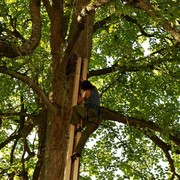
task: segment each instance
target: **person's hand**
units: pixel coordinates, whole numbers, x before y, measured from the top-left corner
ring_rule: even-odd
[[[81,83],[85,80],[81,78],[80,81]]]
[[[78,92],[78,97],[81,97],[82,95],[82,93],[80,92]]]

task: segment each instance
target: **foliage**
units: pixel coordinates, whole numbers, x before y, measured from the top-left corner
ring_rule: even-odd
[[[110,180],[117,179],[121,180],[132,179],[178,179],[180,172],[178,166],[180,162],[179,117],[180,85],[179,81],[180,43],[180,23],[179,4],[178,0],[154,0],[150,1],[140,0],[140,2],[148,4],[147,8],[136,1],[127,1],[113,1],[95,9],[94,32],[92,41],[93,45],[89,65],[89,78],[97,87],[101,96],[101,105],[114,112],[113,116],[119,113],[119,119],[113,118],[104,120],[96,132],[90,138],[84,150],[80,170],[80,180],[87,179],[106,179]],[[25,0],[1,0],[0,5],[1,10],[0,16],[0,119],[2,123],[0,131],[0,178],[4,180],[13,176],[15,180],[24,172],[28,172],[28,176],[31,180],[40,154],[42,123],[41,113],[45,106],[37,93],[32,88],[30,80],[36,84],[48,98],[50,91],[50,86],[52,75],[51,67],[52,50],[50,46],[50,37],[51,25],[45,5],[41,3],[41,11],[42,29],[40,42],[32,52],[12,58],[4,55],[1,46],[5,42],[10,46],[19,47],[31,37],[32,25],[29,9],[29,2]],[[62,56],[66,53],[65,47],[70,33],[70,27],[72,19],[70,19],[65,35],[66,44],[63,41]],[[73,9],[68,1],[64,1],[64,17],[68,17]],[[146,123],[150,126],[144,127],[139,124],[133,125],[133,120],[142,123]],[[18,73],[27,77],[24,81],[18,79]],[[4,71],[5,67],[12,71],[10,76]],[[125,124],[121,119],[121,115],[126,118]]]

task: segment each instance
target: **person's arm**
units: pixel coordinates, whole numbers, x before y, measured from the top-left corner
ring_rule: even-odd
[[[80,105],[78,104],[84,103],[82,102],[90,96],[90,90],[85,90],[87,91],[84,91],[83,95],[79,97],[78,98],[77,104]]]

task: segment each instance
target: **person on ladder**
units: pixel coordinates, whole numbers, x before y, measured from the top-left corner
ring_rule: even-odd
[[[72,158],[73,162],[76,158],[77,157],[81,157],[81,154],[84,147],[88,139],[93,132],[97,129],[99,125],[101,120],[100,107],[100,97],[96,87],[92,85],[90,81],[86,80],[84,81],[82,81],[80,85],[82,90],[84,91],[82,96],[79,96],[78,99],[77,105],[72,107],[72,115],[71,124],[76,125],[80,124],[82,119],[82,128],[75,129],[77,130],[75,131],[79,131],[83,130],[82,134],[78,143],[76,147],[72,156]],[[84,101],[84,106],[82,106],[82,105]]]

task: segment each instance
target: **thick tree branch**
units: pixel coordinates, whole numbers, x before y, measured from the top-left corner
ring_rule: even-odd
[[[146,128],[152,130],[159,132],[163,132],[162,131],[161,127],[160,127],[153,122],[148,120],[143,119],[139,119],[131,117],[124,116],[124,115],[115,111],[113,111],[109,109],[102,107],[101,109],[102,115],[104,120],[110,120],[130,125],[130,126],[146,129]],[[178,147],[180,144],[180,140],[178,136],[176,135],[170,135],[169,137]]]
[[[27,137],[34,127],[34,124],[32,122],[28,121],[29,122],[25,122],[23,128],[21,125],[19,129],[14,131],[4,142],[0,143],[0,149],[2,148],[10,142],[16,139],[18,141],[19,139],[23,137]]]
[[[29,145],[28,147],[28,142],[25,136],[23,139],[24,146],[24,150],[22,156],[22,160],[21,161],[24,166],[25,161],[29,161],[28,160],[36,155],[35,152],[31,152]],[[28,156],[25,157],[25,156],[27,152]]]
[[[46,95],[44,93],[41,88],[36,85],[28,76],[22,74],[9,69],[5,66],[0,66],[0,73],[6,74],[12,76],[10,77],[17,78],[19,80],[20,80],[26,84],[31,88],[33,89],[33,90],[36,94],[36,95],[40,97],[45,104],[45,106],[46,106],[53,112],[55,112],[55,110],[53,106]]]
[[[20,136],[15,139],[17,140],[15,140],[11,150],[10,161],[11,165],[13,162],[14,156],[14,152],[16,148],[18,142],[20,138]],[[17,134],[21,133],[22,129],[23,131],[25,120],[25,116],[21,115],[20,116],[20,121],[19,119],[20,124],[19,122],[20,126],[18,130],[18,133]],[[21,113],[24,113],[25,112],[23,100],[23,96],[21,94]]]
[[[32,117],[33,115],[25,113],[26,112],[17,112],[13,111],[10,111],[6,112],[0,112],[0,118],[6,117],[17,116],[21,116]]]
[[[172,176],[175,176],[180,177],[180,175],[177,174],[175,169],[174,162],[169,152],[170,148],[169,145],[168,145],[160,139],[155,135],[152,135],[151,131],[144,131],[145,135],[146,135],[164,152],[167,159],[169,163],[172,174]]]
[[[122,14],[121,16],[128,21],[134,23],[136,26],[137,24],[137,26],[139,29],[142,35],[146,36],[147,37],[153,37],[154,35],[153,34],[149,34],[145,32],[143,28],[137,20],[132,18],[133,17],[131,17],[127,15]]]
[[[16,138],[12,147],[10,155],[10,162],[12,165],[14,158],[14,152],[16,148],[18,142],[20,138],[19,136],[18,138]]]
[[[19,135],[13,133],[13,134],[9,136],[6,140],[1,143],[0,144],[0,149],[1,149],[5,146],[10,142],[19,137]]]
[[[94,70],[89,71],[88,76],[88,78],[95,76],[105,75],[111,73],[115,72],[116,71],[117,71],[116,67],[118,67],[118,64],[116,63],[110,67],[102,69]]]
[[[107,17],[101,20],[102,21],[97,21],[94,25],[93,29],[95,33],[98,29],[99,29],[105,26],[106,23],[110,22],[110,21],[112,17],[113,16],[108,16],[110,17]]]
[[[95,10],[95,8],[101,7],[105,5],[111,1],[109,0],[96,0],[94,1],[90,1],[90,3],[82,9],[78,17],[78,22],[81,22],[83,18],[83,17],[87,16],[88,12],[89,14],[90,12]]]
[[[171,146],[168,144],[167,144],[155,135],[154,135],[152,131],[142,128],[137,128],[141,131],[149,138],[164,152],[167,159],[169,163],[171,171],[173,175],[179,177],[179,175],[177,174],[175,169],[174,162],[169,152],[169,150],[172,150]],[[123,143],[120,137],[116,134],[115,130],[110,127],[106,126],[106,128],[110,128],[110,133],[114,135],[120,142],[123,146],[127,144],[123,144]],[[180,151],[178,150],[176,151],[175,152],[175,153],[180,154]],[[128,148],[130,148],[129,146]]]
[[[176,135],[170,135],[170,139],[176,144],[180,147],[180,141],[179,137],[180,137],[177,133]]]
[[[31,53],[38,45],[40,40],[41,34],[41,29],[40,12],[40,0],[31,0],[30,3],[30,12],[32,24],[32,31],[30,39],[26,41],[26,42],[21,45],[23,46],[17,46],[14,44],[10,44],[10,43],[3,40],[0,40],[0,57],[6,57],[13,58],[19,56],[24,56]]]
[[[90,3],[83,7],[77,15],[77,12],[74,12],[74,15],[70,30],[70,34],[68,40],[68,48],[67,46],[66,51],[65,55],[67,54],[71,54],[74,44],[77,40],[81,32],[84,30],[85,26],[85,20],[88,15],[97,8],[105,5],[111,1],[109,0],[97,0],[93,1],[90,1]],[[79,9],[79,8],[80,7],[76,8]],[[65,59],[67,58],[66,56]]]
[[[115,72],[117,71],[121,73],[130,72],[135,72],[149,69],[152,70],[154,69],[154,65],[150,64],[147,65],[133,66],[118,65],[118,63],[116,63],[110,67],[102,69],[97,70],[93,70],[89,72],[88,77],[97,76],[103,75]]]
[[[131,126],[145,128],[152,129],[152,130],[160,132],[161,130],[161,128],[155,124],[155,123],[151,121],[147,121],[142,119],[138,119],[130,117],[124,116],[124,115],[106,108],[102,107],[101,110],[103,117],[103,119],[108,120],[110,120],[118,122],[125,124],[129,124]]]
[[[38,134],[39,138],[38,151],[38,161],[36,163],[36,167],[35,165],[33,176],[33,180],[38,180],[39,178],[38,179],[40,172],[43,162],[45,153],[45,147],[46,135],[46,131],[45,131],[47,128],[47,121],[43,122],[45,123],[40,123],[39,125],[38,132],[39,130]]]
[[[135,24],[139,29],[142,35],[148,37],[152,37],[155,35],[151,34],[148,34],[137,20],[132,18],[133,17],[127,16],[129,15],[120,14],[121,18],[122,17],[127,21]],[[117,16],[113,15],[110,16],[105,18],[100,21],[96,22],[94,25],[94,32],[95,32],[99,29],[103,27],[105,27],[106,24],[111,21],[112,17],[113,19],[115,18],[119,21]]]
[[[62,49],[62,46],[61,46],[64,41],[63,36],[62,30],[63,24],[63,1],[55,0],[53,0],[52,3],[52,16],[53,18],[50,17],[51,23],[51,37],[50,42],[51,48],[52,60],[54,56],[57,57],[59,62],[59,53]]]
[[[52,7],[49,1],[50,0],[42,0],[43,3],[45,7],[47,12],[50,19],[52,19]]]
[[[110,67],[105,68],[103,69],[93,70],[89,72],[88,76],[89,78],[93,76],[97,76],[104,75],[115,72],[117,71],[121,73],[130,72],[134,72],[148,70],[148,69],[150,70],[154,70],[156,66],[162,63],[163,61],[164,63],[164,59],[157,59],[156,57],[156,59],[148,63],[140,65],[133,65],[133,62],[131,66],[127,65],[129,66],[123,65],[118,65],[118,63],[116,63]],[[157,53],[161,53],[160,52],[165,50],[165,48],[160,50],[159,50],[155,52],[154,52],[147,57],[151,58],[151,56]],[[173,58],[170,58],[172,59],[167,60],[168,62],[177,61]],[[138,61],[141,61],[144,59],[146,58],[142,58],[143,59],[140,58]],[[121,61],[119,60],[118,60],[119,62]]]
[[[128,5],[129,4],[134,7],[141,9],[147,12],[149,16],[151,16],[154,20],[155,21],[159,22],[159,17],[160,17],[165,20],[160,24],[166,31],[168,31],[179,43],[180,41],[180,31],[171,26],[171,23],[167,20],[166,20],[161,16],[160,12],[156,11],[152,5],[146,1],[144,0],[130,0],[132,1],[128,1]]]
[[[20,31],[19,33],[16,27],[16,22],[15,18],[12,18],[12,15],[8,15],[10,19],[10,25],[12,26],[13,30],[14,31],[11,31],[9,30],[12,35],[18,39],[19,39],[23,42],[25,42],[25,41],[24,37],[20,34]]]
[[[47,112],[45,111],[47,110],[43,111],[38,114],[37,113],[33,114],[34,113],[29,114],[24,112],[13,112],[13,111],[2,113],[4,112],[0,112],[0,118],[2,119],[4,117],[8,117],[8,119],[12,117],[13,116],[21,116],[19,117],[23,116],[27,118],[29,122],[31,120],[33,122],[34,126],[37,125],[42,124],[40,123],[45,123],[47,116]],[[15,122],[20,123],[19,121],[15,120]]]
[[[0,143],[0,149],[1,149],[9,143],[14,140],[17,141],[21,138],[22,137],[26,136],[31,132],[32,128],[29,129],[29,131],[25,132],[26,129],[27,131],[29,127],[27,127],[27,129],[26,127],[24,131],[23,129],[20,133],[21,134],[19,134],[15,132],[7,138],[4,142]],[[16,141],[14,144],[14,146],[16,146],[16,142],[17,143]]]

